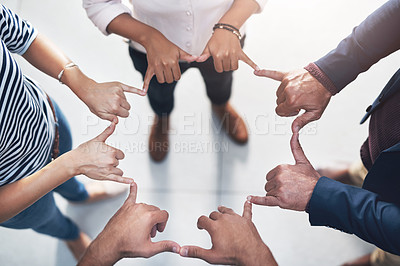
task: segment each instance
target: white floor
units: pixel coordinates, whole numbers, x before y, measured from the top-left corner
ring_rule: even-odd
[[[255,77],[247,65],[242,64],[236,73],[232,102],[246,119],[250,132],[250,140],[247,146],[237,146],[215,128],[201,77],[197,70],[189,70],[183,77],[176,90],[176,106],[172,116],[171,151],[164,163],[156,164],[151,161],[146,150],[152,115],[147,99],[132,95],[128,96],[133,108],[129,119],[122,119],[116,134],[108,142],[124,150],[126,157],[121,166],[127,176],[134,177],[139,186],[139,200],[170,211],[170,221],[165,232],[156,239],[172,239],[181,244],[195,244],[210,248],[210,239],[206,233],[195,228],[197,219],[201,214],[208,214],[220,204],[229,206],[240,212],[247,194],[263,194],[265,174],[278,164],[293,162],[289,147],[291,119],[277,117],[274,112],[277,82]],[[301,67],[327,53],[372,11],[386,1],[380,0],[337,0],[270,0],[264,12],[249,21],[245,51],[262,67],[286,70]],[[87,74],[98,81],[117,80],[138,87],[142,85],[141,76],[134,70],[128,54],[126,44],[117,36],[104,37],[88,20],[79,0],[5,0],[5,4],[27,19],[65,51]],[[322,119],[307,128],[301,139],[304,148],[314,166],[334,165],[358,159],[359,149],[367,134],[367,126],[358,124],[365,110],[398,67],[400,56],[396,54],[382,61],[333,98]],[[371,251],[373,247],[354,236],[326,228],[310,227],[307,214],[254,206],[254,221],[264,239],[281,265],[337,265]],[[26,230],[19,231],[0,228],[0,265],[73,265],[75,262],[65,245],[60,241]],[[97,135],[108,123],[99,120],[65,87],[19,60],[24,67],[25,73],[39,81],[56,100],[67,115],[71,124],[75,146]],[[58,206],[93,238],[97,235],[111,216],[123,202],[125,195],[106,202],[83,206],[70,205],[61,198],[57,198]],[[203,261],[183,259],[173,254],[160,254],[148,260],[138,259],[125,259],[117,265],[206,265]]]

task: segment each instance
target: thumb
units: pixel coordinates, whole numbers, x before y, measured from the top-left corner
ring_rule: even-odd
[[[137,184],[134,182],[133,181],[130,185],[130,191],[127,199],[126,200],[127,203],[128,201],[134,203],[136,203],[137,195]]]
[[[242,52],[239,59],[247,64],[251,67],[256,71],[259,71],[260,69],[256,63],[254,63],[242,50]]]
[[[181,49],[179,49],[179,59],[189,62],[192,62],[196,60],[198,58],[195,56],[191,55],[187,53]]]
[[[147,92],[149,87],[149,85],[155,73],[153,69],[148,67],[148,68],[145,75],[144,79],[143,90],[143,94],[144,96]]]
[[[263,70],[259,70],[254,72],[255,75],[265,77],[270,78],[277,81],[282,81],[286,75],[288,73],[284,72],[272,70],[268,70],[264,69]]]
[[[210,53],[208,45],[207,45],[205,49],[204,49],[202,54],[200,55],[196,61],[201,63],[206,61],[211,55],[211,53]]]
[[[206,249],[196,246],[183,246],[180,251],[180,255],[183,257],[198,258],[206,261],[210,263],[211,263],[216,260],[215,259],[216,257],[213,251],[208,249]]]
[[[116,118],[114,118],[111,124],[99,135],[95,138],[96,141],[105,142],[109,136],[111,136],[115,130],[116,126],[116,125],[118,121]]]
[[[257,205],[272,206],[279,206],[279,202],[278,198],[277,198],[273,196],[263,196],[265,197],[257,196],[250,196],[250,200],[249,201]]]
[[[299,132],[303,127],[309,123],[318,119],[320,117],[314,112],[310,111],[306,111],[306,112],[299,116],[293,121],[292,126],[292,132],[295,133],[299,133]]]
[[[303,150],[299,141],[299,134],[297,133],[293,133],[293,134],[290,141],[291,150],[295,160],[296,164],[310,164],[310,163],[305,155]]]
[[[166,241],[155,242],[151,244],[151,251],[150,249],[151,256],[164,252],[168,252],[179,253],[180,249],[180,245],[173,241],[165,240]]]
[[[140,95],[145,95],[145,91],[128,85],[126,85],[122,83],[121,82],[121,86],[124,92],[134,93]]]
[[[245,200],[247,201],[244,203],[243,215],[242,216],[247,219],[251,220],[252,218],[252,205],[250,201],[249,200]]]

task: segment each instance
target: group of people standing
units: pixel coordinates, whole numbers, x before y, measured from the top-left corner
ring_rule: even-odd
[[[396,73],[373,104],[368,108],[363,123],[370,117],[369,137],[361,149],[361,158],[368,173],[361,189],[323,176],[314,169],[306,157],[299,142],[299,131],[308,123],[321,117],[332,96],[339,92],[359,75],[381,59],[400,49],[400,0],[391,0],[372,14],[331,52],[319,60],[301,69],[288,72],[261,70],[242,50],[245,38],[244,24],[251,15],[262,11],[267,0],[181,1],[132,1],[133,11],[118,0],[83,0],[83,6],[92,22],[106,35],[113,33],[130,39],[129,54],[136,69],[143,75],[144,87],[139,89],[117,82],[99,83],[88,77],[54,45],[25,20],[3,5],[0,11],[1,64],[0,103],[0,226],[18,229],[30,228],[38,232],[64,240],[81,265],[110,265],[124,257],[150,257],[164,251],[174,252],[186,257],[196,257],[213,264],[258,265],[276,265],[273,255],[263,242],[251,220],[251,205],[256,204],[308,212],[311,225],[328,226],[353,234],[381,248],[352,265],[387,265],[399,263],[400,246],[400,146],[400,72]],[[209,250],[194,246],[182,246],[172,241],[151,242],[151,238],[165,229],[169,214],[154,206],[136,203],[137,185],[118,168],[119,161],[124,158],[123,152],[104,143],[118,125],[118,117],[128,117],[131,106],[125,96],[126,92],[148,97],[156,117],[149,138],[149,152],[153,161],[163,161],[169,150],[168,131],[169,117],[174,105],[174,89],[182,74],[191,67],[198,68],[204,80],[212,108],[227,134],[236,142],[242,144],[248,141],[246,125],[229,102],[232,88],[232,71],[237,70],[239,59],[254,69],[255,75],[275,79],[281,83],[277,91],[277,114],[283,116],[298,116],[293,123],[291,146],[296,165],[279,165],[266,175],[265,196],[249,196],[245,203],[242,217],[222,205],[208,216],[199,217],[198,228],[208,230],[214,246]],[[19,54],[35,67],[69,87],[98,117],[110,121],[111,125],[95,138],[72,149],[72,139],[67,120],[58,106],[35,81],[24,75],[12,54]],[[84,185],[74,178],[79,173],[96,180],[108,180],[130,184],[130,193],[125,203],[93,242],[75,223],[61,213],[54,202],[53,192],[57,192],[69,201],[79,203],[93,202],[113,196],[105,187],[90,183]]]

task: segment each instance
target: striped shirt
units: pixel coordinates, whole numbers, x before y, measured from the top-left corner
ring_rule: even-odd
[[[45,93],[37,84],[37,83],[24,75],[11,53],[15,53],[21,55],[25,53],[37,35],[37,31],[27,22],[23,20],[9,9],[0,4],[0,186],[11,183],[22,178],[29,176],[39,170],[47,164],[51,155],[52,148],[55,135],[55,125],[54,118]]]

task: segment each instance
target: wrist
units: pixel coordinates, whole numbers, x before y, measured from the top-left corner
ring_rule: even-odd
[[[249,265],[258,266],[272,265],[276,265],[276,262],[269,248],[263,243],[261,245],[257,245],[257,246],[251,249],[249,249],[249,252],[243,253],[243,255],[238,260],[238,265],[241,266]]]
[[[113,248],[109,246],[109,239],[103,237],[102,232],[90,245],[87,249],[84,255],[78,264],[80,266],[91,265],[106,266],[113,265],[121,259],[123,258],[118,251]]]
[[[67,169],[65,169],[71,177],[78,175],[83,174],[82,168],[82,164],[80,158],[81,156],[79,152],[75,149],[74,149],[60,156],[57,160],[62,160],[62,165]]]
[[[148,27],[145,32],[146,32],[145,34],[141,34],[135,41],[143,46],[146,50],[147,51],[149,46],[155,41],[156,41],[161,38],[164,37],[159,31],[151,27]]]
[[[69,68],[65,69],[62,77],[61,82],[68,86],[79,98],[83,100],[87,94],[90,89],[96,82],[88,77],[77,67],[71,67],[73,68]]]

